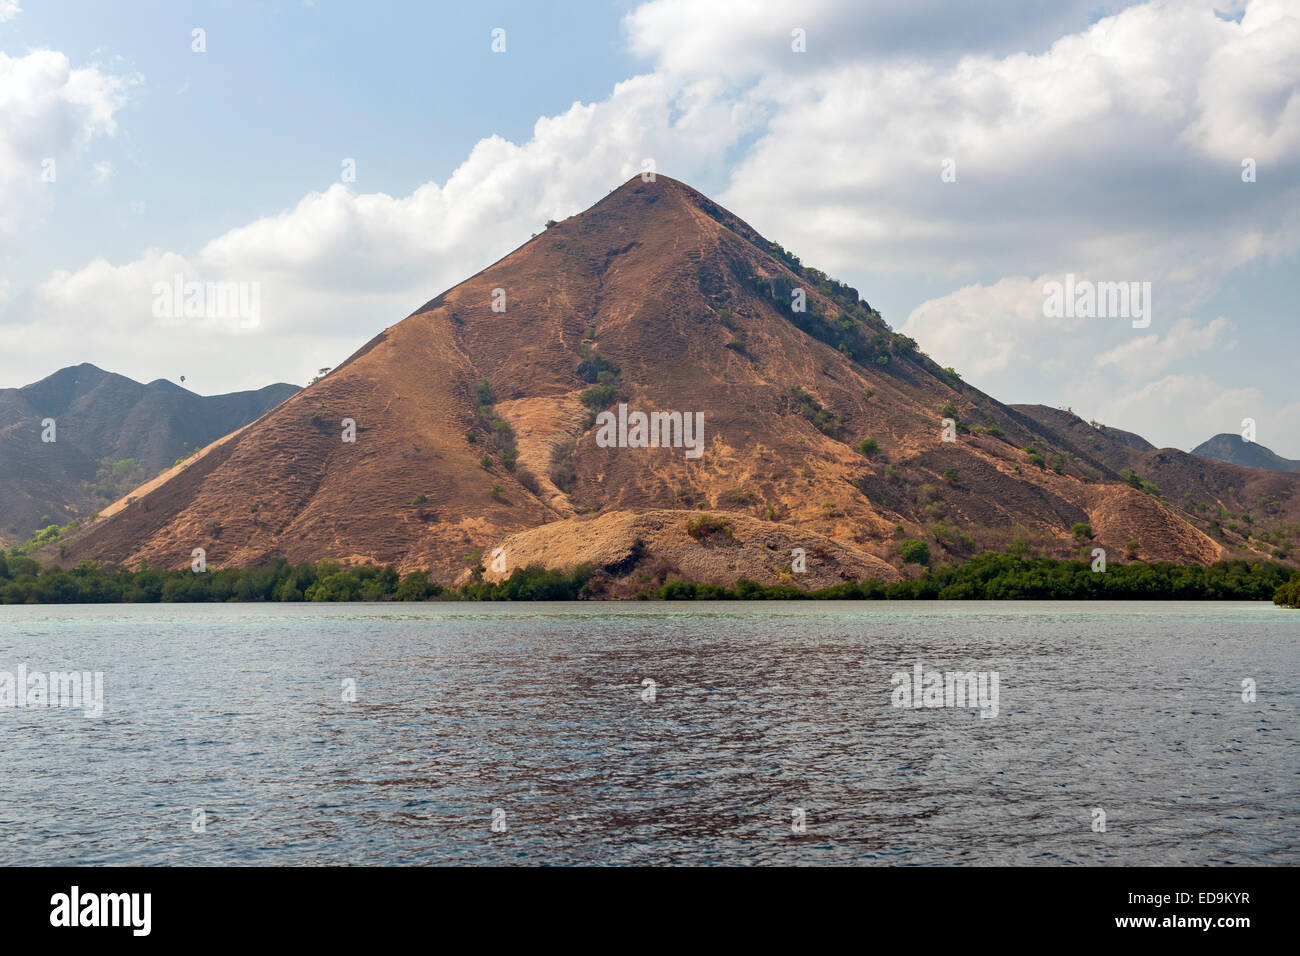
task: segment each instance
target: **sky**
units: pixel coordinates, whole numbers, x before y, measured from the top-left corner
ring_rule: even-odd
[[[545,221],[578,213],[653,161],[655,170],[693,185],[810,264],[848,283],[938,362],[1005,403],[1046,403],[1183,450],[1253,419],[1258,443],[1300,460],[1300,0],[885,2],[801,0],[494,3],[97,0],[0,0],[0,387],[23,385],[82,361],[144,381],[167,377],[203,394],[309,380],[424,303],[524,243]],[[1047,314],[1045,289],[1069,276],[1077,283],[1150,282],[1149,316]],[[205,300],[195,313],[166,291],[193,283],[237,283],[241,308]]]

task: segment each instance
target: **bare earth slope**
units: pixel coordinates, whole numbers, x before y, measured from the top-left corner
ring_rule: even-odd
[[[329,558],[433,569],[435,579],[450,584],[502,546],[507,569],[531,562],[562,568],[587,559],[628,576],[656,564],[711,578],[772,578],[802,546],[811,566],[795,583],[820,585],[848,573],[892,577],[900,537],[927,537],[939,555],[962,556],[1022,540],[1049,553],[1069,553],[1075,523],[1093,523],[1098,544],[1118,551],[1136,537],[1139,556],[1197,563],[1216,559],[1223,549],[1176,508],[1124,483],[1112,457],[1094,453],[1039,417],[1003,405],[935,366],[905,337],[894,334],[855,292],[806,267],[690,187],[662,176],[650,184],[634,178],[587,211],[561,222],[383,332],[328,376],[129,502],[67,545],[64,563],[84,559],[181,567],[203,546],[212,565]],[[623,401],[630,411],[703,413],[703,453],[691,459],[681,447],[599,447],[594,417]],[[733,517],[738,545],[685,535],[686,521],[703,511]],[[345,442],[345,420],[355,421],[355,442]]]

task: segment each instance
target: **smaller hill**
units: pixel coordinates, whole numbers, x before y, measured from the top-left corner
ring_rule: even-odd
[[[1243,466],[1278,471],[1291,472],[1300,471],[1300,461],[1283,458],[1266,447],[1254,442],[1246,442],[1239,434],[1223,433],[1215,436],[1193,449],[1192,454],[1202,457]]]
[[[217,439],[253,421],[300,390],[284,382],[258,389],[204,397],[163,378],[144,384],[86,363],[67,367],[25,387],[0,389],[0,547],[21,544],[44,526],[64,524],[100,511],[140,484]],[[53,441],[43,441],[46,420],[54,421]]]

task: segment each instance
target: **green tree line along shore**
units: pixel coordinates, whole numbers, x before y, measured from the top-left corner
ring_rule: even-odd
[[[145,567],[135,570],[84,562],[71,569],[43,566],[26,555],[0,553],[0,604],[307,601],[413,601],[442,600],[505,601],[598,599],[609,595],[614,581],[602,572],[583,565],[568,573],[533,566],[519,569],[500,582],[483,582],[480,568],[463,586],[450,590],[430,581],[427,572],[411,572],[402,577],[392,566],[344,566],[332,561],[292,564],[282,561],[261,567],[212,569],[203,573]],[[632,594],[634,598],[667,600],[874,599],[930,599],[1271,600],[1281,605],[1300,608],[1300,572],[1275,562],[1221,561],[1208,566],[1181,566],[1166,562],[1113,564],[1104,572],[1093,572],[1089,563],[988,553],[961,564],[936,566],[911,579],[888,584],[870,578],[812,592],[786,585],[766,586],[742,578],[729,588],[674,579]]]

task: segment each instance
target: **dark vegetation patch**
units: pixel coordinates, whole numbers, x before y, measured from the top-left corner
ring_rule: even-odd
[[[830,437],[837,438],[843,433],[844,418],[829,411],[810,393],[798,386],[792,386],[788,391],[794,402],[794,409],[811,423],[820,431]]]
[[[514,473],[516,469],[518,453],[513,430],[507,421],[498,415],[494,407],[497,400],[493,388],[487,380],[481,380],[472,386],[472,396],[476,405],[477,425],[486,435],[487,442],[507,471]]]
[[[734,525],[729,519],[716,517],[708,514],[702,514],[687,521],[686,529],[688,534],[694,539],[703,541],[718,537],[731,540],[734,535]]]
[[[474,579],[457,590],[444,589],[419,570],[400,577],[392,566],[343,566],[333,561],[292,565],[280,559],[260,568],[216,569],[197,574],[189,570],[128,569],[83,562],[72,569],[44,567],[30,557],[0,554],[0,603],[136,603],[230,601],[571,600],[598,597],[610,582],[611,568],[599,573],[584,565],[568,573],[532,566],[516,570],[505,581],[482,582],[480,564]],[[887,584],[871,578],[810,592],[789,586],[765,586],[741,578],[732,588],[672,579],[657,585],[652,596],[662,599],[998,599],[1269,600],[1300,608],[1300,572],[1274,562],[1221,561],[1207,566],[1180,566],[1165,562],[1111,563],[1103,574],[1091,571],[1090,563],[987,553],[961,564],[932,567],[913,579]],[[672,571],[666,567],[648,569],[646,579]],[[482,552],[466,556],[469,563],[477,564]],[[643,556],[634,545],[635,565]],[[627,558],[611,570],[620,573]]]

